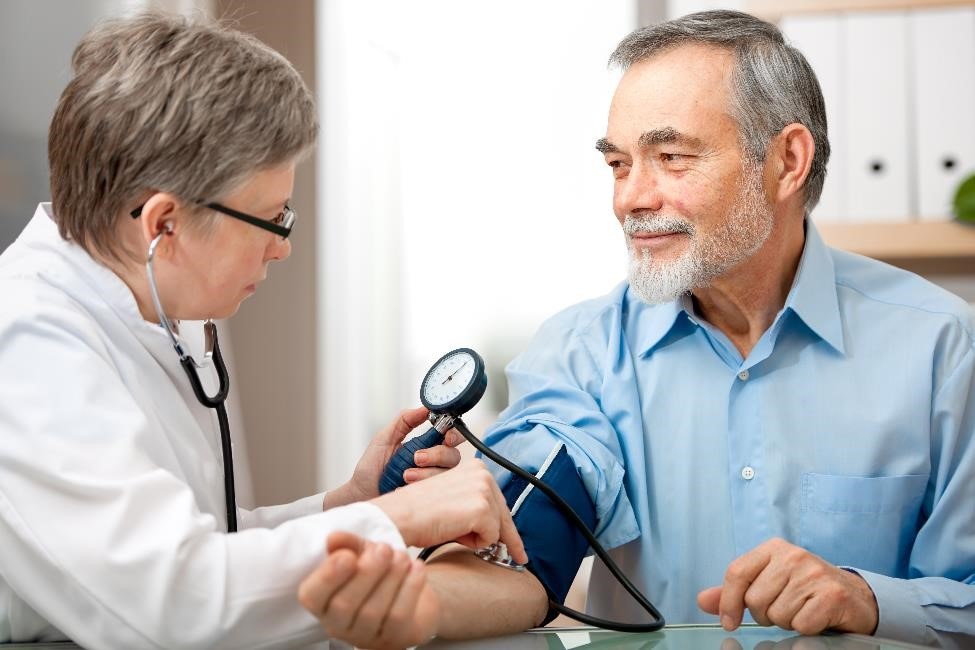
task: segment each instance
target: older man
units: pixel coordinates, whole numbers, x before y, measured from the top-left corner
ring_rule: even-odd
[[[614,176],[614,211],[624,231],[630,259],[630,278],[608,295],[573,307],[547,321],[529,348],[508,368],[512,402],[485,437],[489,445],[532,471],[543,470],[560,493],[581,495],[573,504],[624,571],[673,623],[707,622],[716,613],[725,629],[735,629],[748,613],[756,623],[811,633],[832,629],[948,646],[972,644],[975,633],[975,335],[967,304],[912,274],[826,247],[808,216],[821,194],[829,152],[823,99],[812,69],[774,26],[739,12],[714,10],[637,30],[623,40],[612,59],[625,70],[610,107],[607,133],[597,144]],[[520,575],[488,565],[461,551],[446,554],[430,567],[430,583],[441,606],[441,636],[477,635],[522,629],[545,620],[548,597],[563,599],[587,545],[537,492],[520,504],[515,516],[534,572]],[[590,588],[590,611],[610,618],[646,619],[597,560]],[[507,475],[497,473],[512,503],[521,496]],[[316,612],[331,623],[327,597]]]

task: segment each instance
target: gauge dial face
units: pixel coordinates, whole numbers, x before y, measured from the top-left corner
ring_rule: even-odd
[[[486,384],[483,368],[483,361],[472,351],[462,348],[449,353],[440,359],[430,370],[424,379],[421,389],[421,401],[432,411],[448,411],[458,414],[472,407],[482,395]]]

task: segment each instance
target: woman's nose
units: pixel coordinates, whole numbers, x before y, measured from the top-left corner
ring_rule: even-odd
[[[271,244],[268,249],[267,260],[283,261],[291,255],[291,243],[289,239],[285,239],[275,236]]]

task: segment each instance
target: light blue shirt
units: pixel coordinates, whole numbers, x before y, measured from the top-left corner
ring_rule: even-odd
[[[807,223],[807,240],[796,278],[783,308],[745,360],[723,333],[697,317],[690,298],[652,307],[642,302],[623,284],[605,297],[576,305],[546,321],[527,350],[507,368],[511,403],[487,433],[487,444],[522,465],[536,470],[559,441],[566,444],[596,508],[597,535],[623,570],[662,612],[669,623],[716,622],[695,605],[698,591],[721,583],[728,563],[767,539],[779,536],[841,566],[853,568],[868,581],[878,600],[880,617],[876,635],[922,643],[956,643],[956,634],[975,635],[975,330],[968,304],[915,275],[863,257],[827,248],[813,226]],[[647,619],[597,559],[590,588],[590,611],[606,617],[638,621]]]

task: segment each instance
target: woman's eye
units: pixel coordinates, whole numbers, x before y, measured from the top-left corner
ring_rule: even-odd
[[[271,223],[278,225],[279,225],[284,222],[285,214],[282,212],[272,219],[271,218]]]

